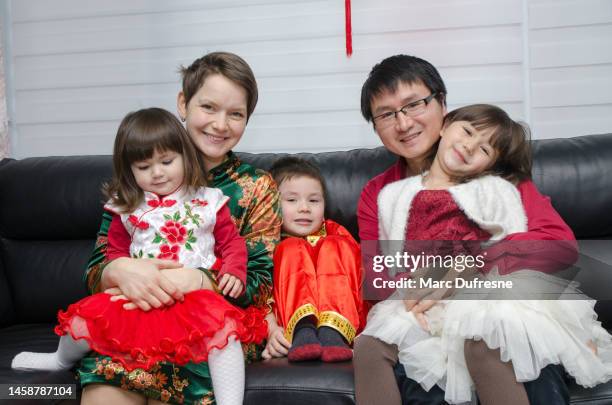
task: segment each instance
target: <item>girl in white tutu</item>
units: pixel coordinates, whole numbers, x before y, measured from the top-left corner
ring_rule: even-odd
[[[562,289],[574,299],[542,300],[512,299],[500,300],[471,300],[459,299],[424,302],[414,306],[416,301],[403,300],[400,291],[371,309],[364,333],[398,347],[400,361],[404,367],[408,378],[415,380],[426,390],[437,385],[445,391],[445,400],[450,403],[464,403],[473,400],[473,383],[465,363],[464,346],[465,341],[481,340],[491,349],[498,349],[503,362],[511,362],[517,382],[533,381],[548,364],[560,364],[581,386],[590,387],[609,380],[612,375],[612,338],[601,326],[593,309],[595,302],[582,295],[573,287],[540,272],[525,270],[501,277],[494,268],[485,275],[479,274],[478,279],[492,281],[512,281],[516,290],[528,285],[533,290],[547,288]],[[445,117],[438,148],[427,173],[388,184],[378,196],[380,239],[394,241],[417,240],[454,241],[486,241],[486,246],[501,240],[508,234],[527,231],[527,221],[519,194],[514,184],[531,177],[531,155],[527,130],[497,107],[482,104],[464,107],[451,112]],[[454,285],[453,277],[446,277]],[[448,274],[459,274],[453,270]]]

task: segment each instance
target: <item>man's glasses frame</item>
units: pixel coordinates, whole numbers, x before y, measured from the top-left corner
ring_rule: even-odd
[[[397,118],[397,114],[401,112],[404,116],[411,117],[415,117],[423,113],[430,102],[440,93],[435,92],[424,98],[417,100],[411,102],[403,106],[399,110],[385,112],[376,116],[372,119],[375,125],[379,125],[382,124],[386,126],[394,122]]]

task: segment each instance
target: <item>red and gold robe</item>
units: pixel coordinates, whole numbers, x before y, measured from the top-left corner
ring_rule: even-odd
[[[274,288],[275,310],[278,321],[284,327],[287,340],[292,341],[294,329],[299,320],[307,316],[314,316],[317,320],[317,326],[327,326],[339,331],[350,344],[358,331],[363,328],[365,317],[361,292],[362,278],[361,254],[359,245],[344,227],[330,220],[326,220],[318,232],[305,238],[285,237],[274,251]]]

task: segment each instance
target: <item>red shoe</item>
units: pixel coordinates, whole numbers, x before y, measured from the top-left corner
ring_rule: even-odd
[[[353,352],[350,348],[346,347],[332,346],[323,346],[321,356],[321,360],[324,362],[339,362],[351,360],[353,356]]]
[[[306,344],[293,348],[291,348],[288,354],[288,360],[291,362],[295,362],[315,360],[321,358],[322,352],[322,348],[320,344]]]

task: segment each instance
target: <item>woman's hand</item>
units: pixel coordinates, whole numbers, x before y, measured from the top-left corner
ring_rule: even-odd
[[[276,319],[273,313],[271,313],[266,316],[266,320],[268,323],[268,337],[265,349],[262,353],[262,359],[267,360],[273,358],[278,358],[286,356],[291,345],[284,336],[284,331],[282,327],[277,324]]]
[[[124,305],[128,310],[131,303],[144,311],[174,304],[174,301],[183,301],[183,292],[172,282],[159,271],[163,269],[174,269],[182,266],[181,264],[173,261],[156,259],[146,259],[118,258],[107,265],[102,275],[101,283],[103,288],[113,295],[121,295],[118,299],[126,298],[129,302]],[[115,286],[118,290],[112,289]]]
[[[185,267],[177,269],[167,269],[161,270],[161,273],[178,287],[184,294],[201,289],[214,290],[210,280],[201,270]]]
[[[228,295],[233,298],[237,298],[243,292],[244,288],[242,281],[238,278],[230,274],[226,273],[221,278],[219,284],[219,288],[223,295]]]

